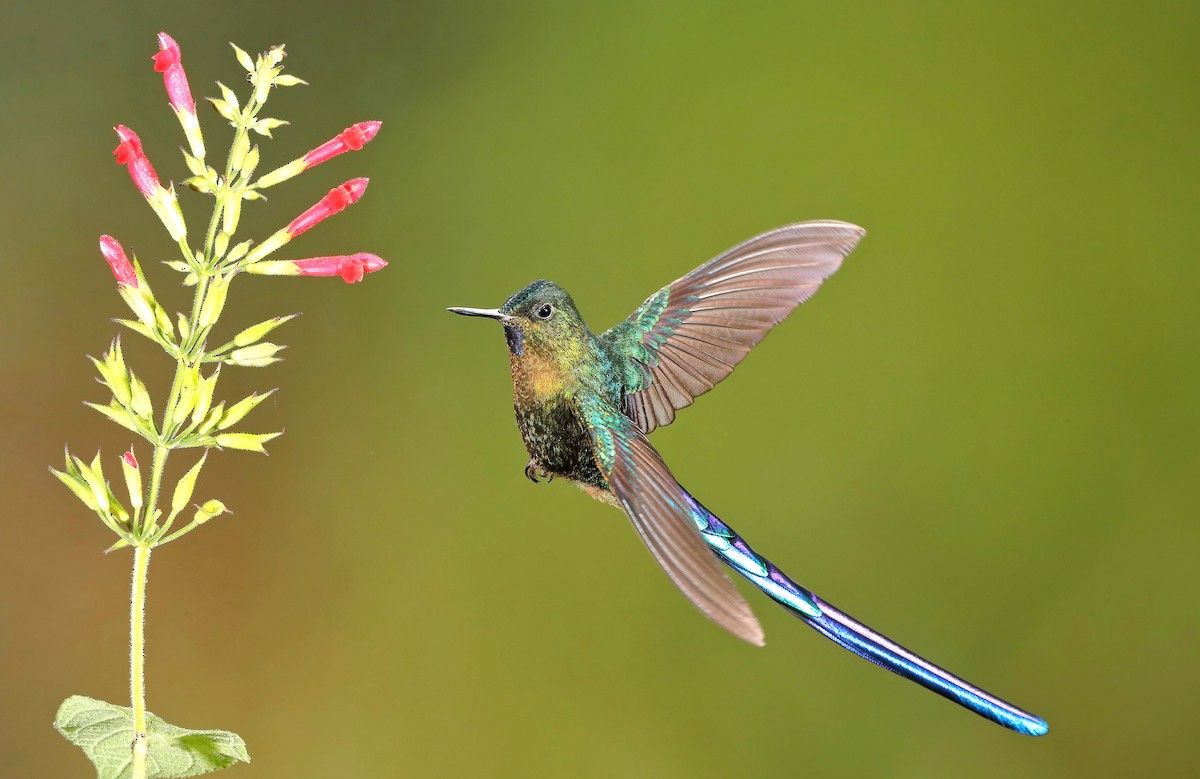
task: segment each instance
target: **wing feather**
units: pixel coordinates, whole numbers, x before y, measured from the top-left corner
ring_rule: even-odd
[[[833,220],[792,224],[767,232],[733,248],[654,294],[628,318],[600,336],[617,356],[633,366],[627,371],[623,412],[645,433],[673,421],[676,411],[687,406],[729,374],[766,333],[812,295],[856,245],[866,231],[854,225]]]

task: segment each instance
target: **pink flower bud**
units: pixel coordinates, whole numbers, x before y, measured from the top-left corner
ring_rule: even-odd
[[[342,210],[349,205],[360,199],[368,184],[368,178],[357,178],[331,189],[327,195],[290,223],[286,229],[288,236],[294,237],[310,229],[328,217]]]
[[[195,106],[185,72],[181,64],[181,53],[178,45],[166,32],[159,32],[158,37],[160,52],[153,56],[155,71],[163,73],[165,86],[171,106],[177,111],[182,111],[195,115]]]
[[[124,453],[121,458],[121,464],[132,507],[136,515],[143,505],[142,492],[142,481],[137,462],[131,450]]]
[[[118,125],[114,128],[121,142],[113,153],[118,164],[126,165],[132,179],[139,190],[147,199],[155,197],[162,188],[154,169],[143,151],[140,139],[133,131],[122,125]]]
[[[294,265],[299,269],[300,275],[311,276],[328,276],[339,275],[348,283],[360,282],[366,273],[377,271],[387,266],[387,262],[376,255],[368,253],[358,253],[353,255],[318,257],[293,261]]]
[[[303,159],[307,168],[320,164],[334,157],[347,151],[356,151],[360,149],[373,139],[378,132],[382,124],[379,120],[357,123],[349,127],[332,139],[304,155]]]
[[[118,283],[135,288],[139,286],[138,279],[134,267],[127,258],[125,253],[119,242],[111,236],[104,235],[99,238],[100,251],[108,263]]]

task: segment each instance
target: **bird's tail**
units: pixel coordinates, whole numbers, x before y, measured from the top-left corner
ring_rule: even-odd
[[[1001,725],[1021,733],[1036,736],[1047,734],[1048,726],[1044,720],[1020,709],[976,687],[923,659],[835,608],[789,578],[774,565],[751,549],[736,533],[693,498],[685,493],[694,519],[705,541],[720,560],[823,635],[859,656],[929,689]]]

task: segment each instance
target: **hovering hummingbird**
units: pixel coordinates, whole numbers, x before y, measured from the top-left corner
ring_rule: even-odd
[[[624,321],[598,335],[590,330],[569,294],[551,281],[535,280],[497,309],[450,308],[451,313],[495,319],[503,325],[510,357],[516,419],[530,458],[524,473],[534,482],[561,476],[597,499],[623,509],[650,552],[672,581],[703,613],[737,637],[762,646],[764,633],[747,603],[718,564],[720,560],[823,635],[856,654],[1017,732],[1036,736],[1048,732],[1045,721],[975,687],[923,659],[843,613],[785,575],[680,486],[646,435],[673,421],[677,412],[726,377],[756,344],[835,272],[865,233],[861,227],[839,221],[814,221],[780,227],[738,245],[653,294]]]

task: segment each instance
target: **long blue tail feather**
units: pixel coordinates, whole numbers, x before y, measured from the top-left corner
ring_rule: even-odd
[[[823,635],[859,656],[929,689],[1001,725],[1023,734],[1039,736],[1048,732],[1047,722],[976,687],[923,659],[847,615],[790,579],[769,561],[756,553],[735,532],[686,492],[692,515],[705,541],[720,560]]]

